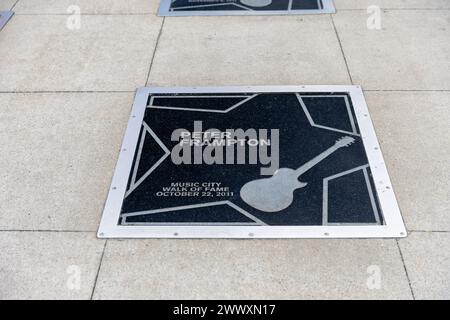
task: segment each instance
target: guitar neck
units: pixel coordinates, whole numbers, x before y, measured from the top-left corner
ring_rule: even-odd
[[[328,149],[317,156],[303,165],[295,171],[298,177],[309,170],[322,161],[340,148],[339,146],[334,145],[334,146]]]

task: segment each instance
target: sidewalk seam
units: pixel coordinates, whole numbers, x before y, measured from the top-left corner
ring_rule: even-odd
[[[83,16],[151,16],[155,17],[155,13],[81,13],[78,15]],[[70,13],[15,13],[15,15],[24,16],[70,16],[74,14]]]
[[[386,8],[380,7],[380,10],[389,11],[435,11],[450,10],[450,8]],[[355,11],[365,11],[368,9],[359,8],[350,9],[352,8],[346,8],[348,9],[337,9],[337,12],[344,11],[350,11],[348,12]]]
[[[76,91],[78,90],[56,90],[52,91],[40,90],[31,90],[33,91],[22,90],[4,91],[0,90],[0,94],[54,94],[87,93],[135,93],[135,90],[122,90],[124,91],[114,90],[109,91],[107,90],[92,90],[88,91],[84,90]],[[450,89],[392,89],[364,89],[365,92],[450,92]]]
[[[416,300],[414,292],[409,275],[404,258],[398,239],[396,239],[396,242],[399,252],[403,265],[403,266],[408,283],[413,300]]]
[[[57,91],[59,90],[51,91],[40,90],[34,91],[25,91],[27,90],[21,91],[1,91],[0,89],[0,94],[39,94],[60,93],[133,93],[136,91],[119,91],[115,90],[109,91],[102,90],[96,91],[88,91],[84,90],[76,91],[77,90]]]
[[[29,229],[0,229],[0,232],[33,232],[52,233],[96,233],[96,231],[86,230],[63,230],[39,229],[35,230]]]
[[[102,264],[108,241],[109,240],[105,240],[104,247],[103,245],[103,250],[101,255],[99,264],[96,275],[93,287],[90,298],[90,300],[93,300],[95,292],[97,285],[98,280],[101,269]]]
[[[150,77],[151,72],[156,54],[161,36],[163,31],[163,29],[165,22],[165,16],[162,21],[160,29],[157,37],[155,46],[151,60],[149,68],[147,75],[146,81],[144,85],[144,86],[148,86],[148,84]]]
[[[119,12],[115,13],[101,12],[96,13],[80,13],[81,16],[130,16],[134,15],[139,16],[143,16],[147,15],[157,17],[157,13],[153,12],[146,12],[142,13],[136,12]],[[386,8],[380,7],[380,10],[387,11],[449,11],[450,8]],[[55,13],[37,12],[32,13],[16,13],[16,15],[29,16],[69,16],[73,14],[69,13]],[[366,12],[368,9],[358,8],[348,8],[344,9],[337,9],[337,12],[356,12],[361,11]],[[16,0],[18,1],[12,6],[10,10],[11,12],[20,0]]]
[[[353,79],[350,72],[348,62],[344,52],[340,37],[339,36],[332,14],[330,14],[331,23],[332,23],[335,33],[337,39],[339,44],[340,48],[344,61],[349,78],[352,85],[354,84],[353,81]]]
[[[11,12],[13,10],[20,0],[17,0],[13,5],[10,10]]]

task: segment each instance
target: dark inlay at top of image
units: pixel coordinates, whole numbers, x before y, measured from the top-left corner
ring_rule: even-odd
[[[323,8],[322,0],[173,0],[170,7],[171,11],[245,11],[249,10],[254,11],[278,11],[301,10],[318,10]]]

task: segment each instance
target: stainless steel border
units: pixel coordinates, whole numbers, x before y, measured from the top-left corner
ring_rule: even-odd
[[[406,230],[374,129],[364,97],[363,92],[360,86],[333,86],[251,86],[229,87],[146,87],[138,89],[136,95],[130,118],[106,203],[98,233],[98,237],[103,238],[397,238],[406,237]],[[375,187],[380,203],[385,223],[384,225],[337,225],[315,226],[185,226],[181,225],[165,226],[119,226],[118,221],[123,201],[141,126],[143,120],[149,94],[180,93],[262,93],[265,92],[313,92],[320,93],[325,92],[346,93],[350,95],[375,183]]]

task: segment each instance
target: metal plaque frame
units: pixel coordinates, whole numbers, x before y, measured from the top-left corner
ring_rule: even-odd
[[[7,23],[14,14],[14,12],[12,11],[0,11],[0,30],[2,30],[2,29]]]
[[[144,87],[137,90],[136,96],[107,199],[97,237],[104,238],[399,238],[406,237],[407,233],[380,148],[364,97],[361,87],[357,86],[256,86],[222,87]],[[356,225],[352,224],[309,226],[201,226],[171,225],[159,226],[119,225],[118,222],[136,149],[145,112],[150,94],[172,94],[257,93],[304,93],[344,93],[350,96],[371,171],[384,220],[384,225]]]
[[[260,10],[235,10],[237,11],[229,10],[212,10],[192,11],[194,10],[186,11],[178,11],[170,9],[172,0],[161,0],[160,9],[159,7],[158,16],[231,16],[254,15],[291,15],[314,14],[326,14],[335,13],[336,11],[334,6],[332,0],[317,0],[319,5],[320,9],[296,10],[290,9],[284,10],[266,10],[268,11]]]

